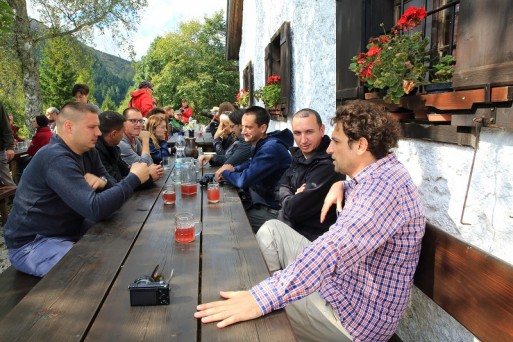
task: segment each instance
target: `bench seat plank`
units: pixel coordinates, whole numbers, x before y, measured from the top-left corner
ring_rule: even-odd
[[[427,224],[420,257],[415,276],[415,285],[443,309],[481,340],[486,341],[513,341],[513,270],[512,266],[469,244],[464,242],[432,225]]]
[[[219,290],[247,290],[270,275],[237,193],[235,189],[228,185],[223,185],[221,189],[221,204],[207,204],[206,191],[204,189],[203,221],[204,227],[202,249],[202,273],[201,302],[220,300]],[[280,310],[269,315],[252,321],[244,322],[222,329],[217,328],[215,324],[201,324],[201,341],[293,341],[295,338],[289,321],[284,310]]]

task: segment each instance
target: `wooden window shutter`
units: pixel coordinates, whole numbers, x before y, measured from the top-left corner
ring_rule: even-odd
[[[284,22],[280,29],[280,62],[281,90],[281,107],[283,112],[285,116],[289,115],[290,111],[291,80],[291,47],[290,26],[290,22]]]
[[[278,31],[274,34],[265,50],[265,82],[270,75],[279,75],[281,79],[281,100],[279,105],[282,112],[282,116],[285,117],[289,114],[290,110],[291,77],[291,47],[290,26],[290,22],[284,22]]]
[[[254,103],[253,95],[254,89],[254,79],[253,74],[254,74],[252,62],[250,61],[246,66],[243,71],[243,88],[248,91],[249,95],[249,106],[252,106]]]

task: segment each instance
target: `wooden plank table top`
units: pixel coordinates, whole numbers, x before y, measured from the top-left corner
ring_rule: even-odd
[[[208,204],[205,189],[198,184],[198,195],[182,196],[177,185],[176,205],[164,205],[160,193],[165,180],[160,180],[154,188],[136,192],[113,217],[94,226],[69,252],[0,322],[0,340],[10,341],[53,340],[78,341],[136,340],[141,341],[169,340],[176,341],[295,341],[294,336],[284,309],[261,318],[220,329],[214,324],[203,324],[193,317],[197,303],[218,300],[220,290],[243,290],[270,276],[235,189],[226,185],[221,187],[221,203]],[[163,275],[168,276],[174,270],[170,285],[170,305],[130,307],[128,285],[138,278],[151,273],[158,263]],[[198,222],[197,227],[203,227],[203,233],[192,243],[179,244],[174,241],[174,215],[179,211],[191,211]],[[215,169],[205,168],[204,173],[213,172]],[[171,177],[167,177],[165,182],[172,182]]]
[[[48,274],[0,321],[0,340],[7,341],[55,340],[67,341],[80,340],[85,335],[99,308],[108,294],[113,281],[116,277],[158,197],[163,183],[166,179],[161,179],[152,188],[135,192],[129,200],[110,218],[93,226],[82,238]]]

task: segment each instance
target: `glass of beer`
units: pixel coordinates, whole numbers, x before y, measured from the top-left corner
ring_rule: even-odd
[[[163,189],[162,194],[163,199],[164,203],[169,205],[171,204],[175,204],[176,197],[175,186],[172,182],[171,184],[166,184]]]
[[[175,241],[179,243],[188,243],[193,242],[195,238],[195,234],[194,219],[193,214],[188,212],[180,212],[175,215]]]
[[[208,183],[207,190],[207,198],[209,203],[218,203],[220,200],[220,194],[219,183],[215,182],[210,182],[212,183]]]

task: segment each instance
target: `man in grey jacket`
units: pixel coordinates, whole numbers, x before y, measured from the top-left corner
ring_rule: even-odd
[[[135,162],[141,162],[145,163],[149,166],[153,165],[153,160],[150,153],[149,140],[149,132],[142,130],[144,121],[142,114],[137,108],[130,107],[123,110],[123,116],[125,119],[125,132],[118,146],[120,149],[122,159],[129,165],[131,165]],[[163,166],[159,165],[156,167],[150,167],[150,176],[153,181],[156,181],[162,177],[164,173]]]

